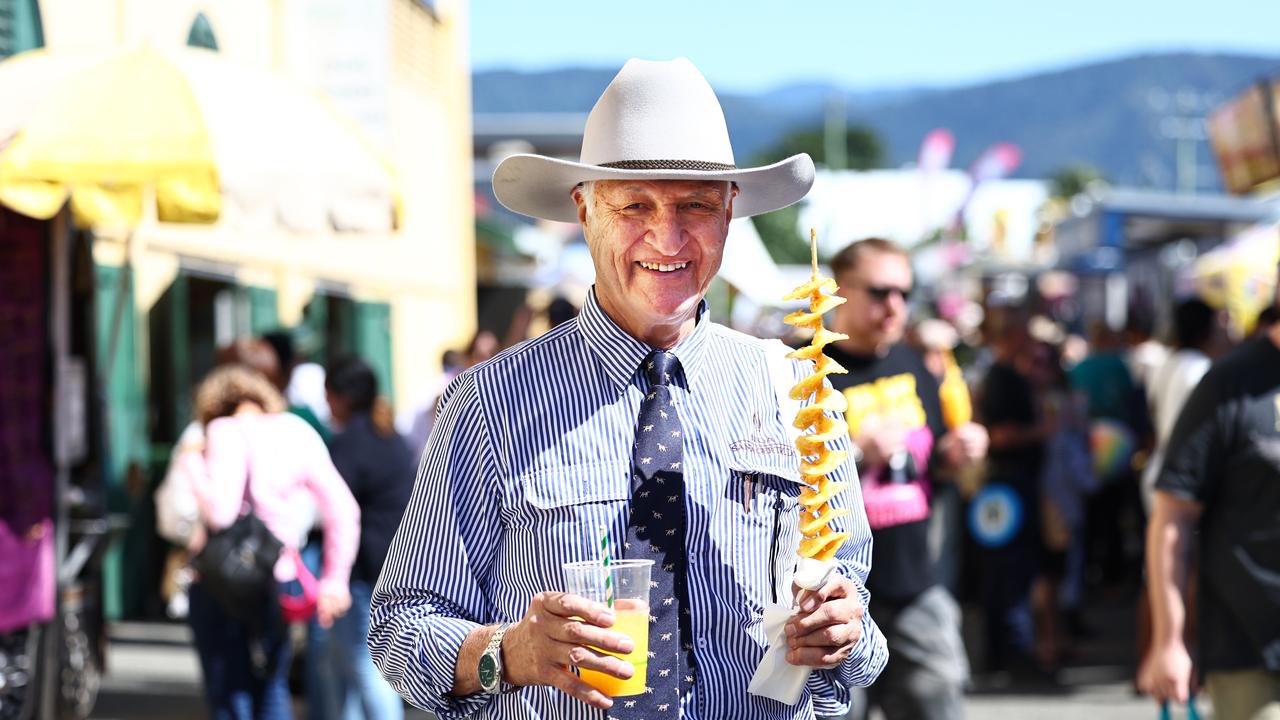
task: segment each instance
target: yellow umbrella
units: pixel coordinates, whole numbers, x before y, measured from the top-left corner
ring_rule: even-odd
[[[214,222],[222,209],[218,175],[202,114],[184,77],[157,53],[146,47],[108,58],[87,68],[76,62],[57,62],[47,50],[27,53],[0,65],[0,86],[6,77],[20,77],[31,68],[31,78],[43,81],[26,96],[4,94],[16,100],[6,118],[19,127],[0,153],[0,201],[23,214],[43,219],[51,218],[69,199],[77,222],[83,226],[136,226],[142,217],[144,188],[154,188],[159,220],[177,222]],[[12,117],[22,110],[30,112],[23,119]]]
[[[296,232],[389,231],[399,224],[399,198],[392,169],[349,122],[338,115],[319,97],[276,74],[241,65],[210,51],[192,48],[160,50],[145,46],[94,54],[83,54],[37,50],[0,63],[0,169],[0,202],[28,215],[48,219],[69,199],[79,225],[135,227],[143,214],[144,194],[153,189],[158,220],[170,222],[214,222],[221,215],[242,218],[255,225],[274,224]]]
[[[1253,226],[1245,230],[1225,244],[1217,247],[1198,258],[1192,267],[1197,293],[1210,305],[1228,310],[1232,326],[1240,337],[1251,331],[1258,315],[1274,298],[1277,269],[1280,258],[1280,225],[1272,223]]]

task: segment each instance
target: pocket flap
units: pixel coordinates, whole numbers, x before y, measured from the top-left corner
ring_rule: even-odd
[[[585,503],[629,500],[631,496],[630,465],[626,463],[611,462],[589,465],[549,468],[520,476],[520,481],[526,501],[531,505],[540,509],[552,509],[572,506]]]
[[[749,447],[744,444],[734,443],[728,463],[731,470],[741,473],[748,474],[773,475],[797,484],[805,485],[799,473],[799,453],[785,446],[772,450]]]

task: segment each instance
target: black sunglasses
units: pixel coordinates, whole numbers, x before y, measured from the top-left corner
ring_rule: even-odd
[[[899,295],[904,303],[908,302],[913,291],[913,288],[902,288],[891,286],[878,286],[865,284],[860,287],[877,303],[883,303],[888,301],[889,297],[893,294]]]

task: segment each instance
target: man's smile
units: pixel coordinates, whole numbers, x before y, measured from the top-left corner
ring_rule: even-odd
[[[661,263],[654,263],[642,261],[638,261],[637,264],[648,270],[666,273],[684,269],[688,265],[688,261],[667,264]]]

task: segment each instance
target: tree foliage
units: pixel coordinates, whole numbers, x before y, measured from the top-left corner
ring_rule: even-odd
[[[1106,182],[1100,171],[1092,166],[1080,164],[1066,166],[1054,173],[1050,179],[1050,195],[1055,198],[1068,199]]]
[[[820,168],[829,166],[826,150],[825,129],[818,127],[794,131],[786,136],[773,148],[760,154],[756,159],[758,164],[770,164],[799,153],[807,153]],[[848,127],[845,134],[845,169],[865,170],[884,166],[886,154],[884,146],[880,138],[873,129],[863,126]]]
[[[782,264],[807,263],[810,258],[807,232],[798,227],[800,205],[796,204],[780,210],[754,217],[753,221],[764,245],[775,262]],[[808,153],[818,167],[827,165],[824,129],[820,127],[795,131],[786,136],[773,148],[757,156],[752,164],[759,165],[772,164],[799,153]],[[874,130],[863,126],[855,126],[847,129],[845,136],[846,157],[845,164],[848,169],[864,170],[884,166],[886,154],[883,143]]]

